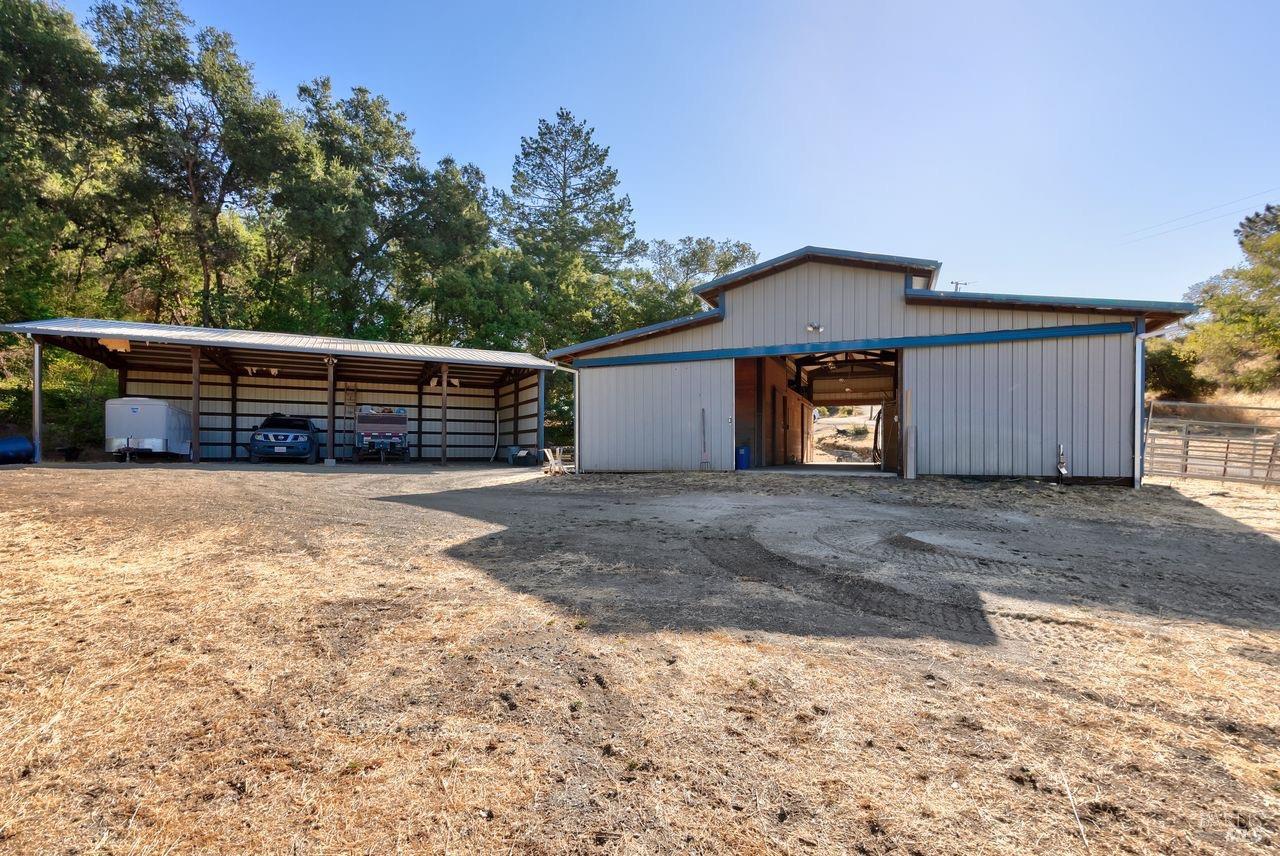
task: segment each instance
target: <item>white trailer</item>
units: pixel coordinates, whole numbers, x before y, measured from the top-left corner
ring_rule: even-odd
[[[106,451],[126,459],[138,453],[179,457],[189,457],[191,453],[191,417],[189,412],[177,402],[143,397],[126,397],[107,400],[105,415]]]

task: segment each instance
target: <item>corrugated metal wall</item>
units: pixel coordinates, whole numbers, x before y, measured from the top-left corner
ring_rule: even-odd
[[[1074,477],[1127,478],[1133,475],[1134,334],[1110,335],[903,350],[903,387],[911,394],[909,424],[916,425],[918,474],[1005,476],[1053,476],[1056,472],[1057,444],[1065,446],[1069,468]]]
[[[920,474],[1054,475],[1057,443],[1065,445],[1072,474],[1083,477],[1132,477],[1133,334],[1099,336],[903,350],[903,388],[912,390],[918,469]],[[1091,324],[1122,319],[1097,313],[909,305],[904,300],[902,274],[811,262],[724,293],[725,318],[720,322],[590,353],[588,358]],[[688,420],[704,402],[729,394],[724,407],[732,408],[733,360],[582,369],[581,437],[587,469],[697,469],[697,458],[687,454],[694,433]],[[663,386],[667,377],[688,391]],[[698,384],[670,372],[678,367]],[[811,321],[822,327],[821,332],[806,330]],[[732,439],[724,443],[724,454],[732,452]]]
[[[581,370],[579,382],[580,441],[582,445],[579,460],[583,471],[699,470],[703,452],[703,416],[705,412],[706,444],[711,470],[733,470],[734,423],[734,364],[732,359],[670,364],[592,368]]]
[[[408,413],[412,457],[440,460],[440,387],[424,387],[420,413],[417,386],[340,381],[337,385],[337,453],[340,460],[350,457],[352,421],[356,406],[366,404],[405,407]],[[238,380],[236,442],[246,444],[254,426],[272,412],[311,417],[322,431],[327,429],[327,400],[325,380],[284,380],[267,377],[242,377]],[[497,395],[493,389],[450,386],[448,400],[448,460],[488,460],[493,453]],[[206,460],[228,460],[231,456],[231,402],[229,377],[205,371],[201,378],[201,456]],[[190,375],[158,372],[130,372],[127,381],[127,394],[191,403]],[[535,392],[533,424],[536,435],[536,375],[531,379]],[[529,446],[534,442],[525,431],[520,440]],[[238,457],[245,460],[248,451],[241,446]],[[528,385],[529,378],[517,382]]]
[[[532,448],[537,444],[538,424],[538,379],[536,374],[515,380],[500,387],[498,395],[499,442],[502,447],[516,445]]]
[[[814,262],[789,269],[724,293],[725,317],[722,321],[583,355],[588,358],[726,348],[801,344],[847,340],[1059,326],[1117,320],[1113,317],[1081,312],[1060,312],[910,305],[905,303],[903,274],[853,268]],[[822,326],[822,332],[806,330],[810,321]]]

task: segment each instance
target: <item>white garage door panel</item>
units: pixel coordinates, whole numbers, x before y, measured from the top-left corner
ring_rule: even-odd
[[[701,468],[705,413],[705,443],[711,469],[725,471],[733,469],[733,378],[734,364],[732,359],[668,364],[619,366],[582,369],[579,377],[581,464],[584,472],[694,470]]]
[[[917,428],[917,472],[923,474],[1002,476],[1055,476],[1058,444],[1063,445],[1071,474],[1078,477],[1117,478],[1132,477],[1134,406],[1134,339],[1132,333],[1040,340],[907,349],[903,353],[903,384],[911,393],[911,421]]]

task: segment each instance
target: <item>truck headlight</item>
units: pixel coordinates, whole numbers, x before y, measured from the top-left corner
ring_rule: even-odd
[[[265,435],[261,433],[255,433],[252,437],[253,440],[258,441],[264,441],[267,439]]]

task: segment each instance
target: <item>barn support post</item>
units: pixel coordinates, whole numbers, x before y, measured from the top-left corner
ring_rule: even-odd
[[[192,364],[192,380],[191,384],[192,410],[191,416],[192,424],[191,457],[192,463],[201,463],[201,446],[200,439],[201,418],[201,349],[198,345],[191,348]]]
[[[327,420],[326,424],[327,444],[325,466],[336,466],[336,435],[336,358],[332,356],[325,356],[325,362],[327,369]]]
[[[229,375],[230,395],[230,459],[233,463],[238,460],[238,376],[232,371]]]
[[[546,389],[546,370],[538,370],[536,440],[536,451],[540,457],[541,450],[545,447],[545,411]]]
[[[756,467],[766,466],[768,463],[765,458],[764,403],[764,390],[765,362],[763,357],[754,358],[756,374],[755,439],[752,454],[754,458],[752,465]]]
[[[1144,451],[1145,435],[1144,426],[1145,404],[1145,341],[1147,337],[1145,316],[1138,316],[1134,323],[1135,359],[1134,422],[1133,427],[1133,489],[1141,489],[1144,472]]]
[[[419,381],[416,389],[417,413],[416,446],[416,459],[421,460],[425,458],[423,451],[423,435],[424,409],[424,388],[423,383]]]
[[[448,365],[444,364],[441,368],[440,378],[441,388],[440,427],[440,465],[446,465],[448,454],[448,388],[449,384]]]
[[[42,462],[43,452],[42,425],[43,421],[43,398],[42,394],[43,376],[43,342],[38,338],[33,338],[32,399],[32,441],[34,449],[33,460],[36,464]]]
[[[128,368],[121,368],[117,370],[117,397],[126,397],[128,393]]]

